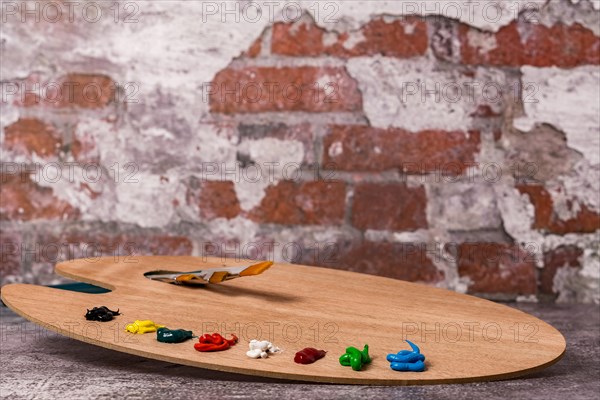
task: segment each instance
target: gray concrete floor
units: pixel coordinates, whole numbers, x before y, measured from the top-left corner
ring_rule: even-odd
[[[46,331],[19,317],[4,307],[0,307],[1,346],[0,351],[0,397],[8,399],[100,399],[119,398],[123,399],[212,398],[254,398],[267,399],[302,398],[352,399],[385,398],[470,399],[479,398],[488,400],[497,399],[598,399],[600,395],[600,312],[599,306],[587,305],[512,304],[552,324],[565,335],[568,345],[566,354],[562,360],[544,371],[524,378],[505,381],[472,384],[401,387],[378,387],[316,384],[282,381],[209,371],[141,358],[93,346]]]

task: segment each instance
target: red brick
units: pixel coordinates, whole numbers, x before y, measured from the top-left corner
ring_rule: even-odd
[[[68,203],[54,196],[51,188],[47,187],[43,187],[31,180],[29,176],[2,174],[1,179],[0,196],[2,200],[0,207],[0,220],[13,220],[24,221],[42,219],[54,220],[67,219],[76,219],[79,215],[79,210]]]
[[[503,133],[501,129],[496,129],[498,130],[494,130],[493,135],[494,141],[497,142],[502,138]]]
[[[525,184],[517,184],[517,188],[521,194],[526,194],[534,206],[535,210],[535,216],[532,228],[539,229],[545,229],[549,227],[551,223],[550,222],[553,216],[553,201],[549,192],[541,185]]]
[[[355,186],[352,210],[352,224],[359,229],[370,229],[400,231],[410,231],[428,227],[426,216],[426,194],[423,186],[415,187],[409,187],[403,183],[361,183]]]
[[[600,214],[591,210],[584,204],[579,204],[580,208],[575,217],[567,220],[560,220],[557,218],[551,226],[550,231],[557,234],[578,233],[593,233],[600,229]]]
[[[562,235],[570,233],[593,233],[600,228],[600,214],[591,210],[584,204],[579,204],[579,210],[575,217],[563,221],[554,211],[554,204],[551,195],[542,185],[534,184],[520,184],[516,187],[522,194],[526,194],[529,198],[535,209],[535,217],[531,228],[541,230],[550,233]]]
[[[530,65],[540,67],[555,66],[565,68],[588,64],[600,64],[600,38],[590,30],[577,23],[570,25],[566,25],[559,23],[551,27],[547,27],[541,24],[533,24],[521,22],[514,22],[495,33],[478,33],[495,38],[496,48],[484,53],[481,48],[469,45],[468,34],[473,28],[463,24],[459,28],[459,37],[461,44],[461,57],[464,64],[480,64],[510,66]]]
[[[243,69],[228,68],[220,71],[215,77],[212,84],[210,96],[210,107],[212,112],[229,114],[286,111],[323,112],[346,111],[360,111],[362,107],[362,98],[355,81],[348,74],[344,68],[330,67],[284,67],[280,68],[268,67],[252,67]]]
[[[115,82],[109,77],[105,75],[98,74],[70,73],[55,80],[42,82],[38,76],[32,76],[21,83],[27,88],[28,92],[21,96],[16,102],[20,106],[29,107],[39,105],[44,105],[49,107],[64,108],[76,107],[90,109],[96,109],[105,107],[115,100],[116,88]],[[36,84],[40,86],[33,86]]]
[[[563,267],[576,268],[582,267],[579,259],[583,254],[583,250],[577,246],[573,245],[564,245],[550,251],[544,253],[544,268],[541,270],[539,278],[539,284],[540,292],[544,294],[554,294],[553,285],[554,278],[558,269]]]
[[[233,181],[206,181],[201,184],[200,200],[199,198],[200,208],[200,214],[204,219],[225,218],[229,219],[234,218],[241,212],[240,204],[235,191]]]
[[[108,250],[111,245],[123,248],[127,252],[124,254],[135,255],[191,255],[193,248],[191,241],[188,238],[180,236],[172,236],[161,234],[156,234],[149,232],[146,234],[142,233],[136,234],[127,234],[121,235],[111,238],[103,237],[104,242],[98,241],[101,246],[104,244]],[[97,240],[95,235],[92,240]]]
[[[259,37],[251,46],[246,53],[245,53],[247,57],[251,58],[255,58],[260,54],[262,47],[262,37]]]
[[[193,244],[187,237],[166,235],[151,231],[134,233],[110,234],[102,232],[66,232],[59,235],[45,234],[39,234],[36,238],[36,246],[31,247],[34,251],[32,259],[36,263],[49,263],[53,264],[61,261],[81,258],[88,259],[92,262],[98,257],[113,257],[128,262],[136,262],[135,257],[146,255],[191,255],[193,250]]]
[[[381,129],[362,126],[337,125],[331,127],[328,134],[324,139],[323,163],[335,163],[334,169],[349,171],[383,171],[391,169],[399,169],[407,173],[424,173],[436,171],[453,175],[463,173],[468,166],[474,162],[480,146],[480,134],[476,131],[469,132],[428,130],[414,133],[395,128]]]
[[[58,156],[62,145],[62,138],[52,125],[35,118],[21,118],[5,128],[5,134],[4,147],[8,150],[21,154],[32,155],[34,153],[43,158],[49,158]]]
[[[293,23],[284,23],[282,22],[274,24],[272,33],[271,44],[271,53],[289,56],[317,56],[325,54],[326,49],[323,43],[323,37],[326,32],[325,30],[317,26],[311,21],[300,21]]]
[[[63,89],[72,84],[73,90],[65,90],[67,95],[63,95],[59,107],[70,107],[75,106],[92,109],[105,107],[114,100],[116,89],[115,83],[109,76],[94,74],[81,74],[73,73],[64,77],[62,81]]]
[[[339,248],[338,254],[331,254],[331,259],[335,260],[335,264],[327,263],[321,265],[329,267],[333,267],[352,271],[382,276],[414,282],[435,283],[444,279],[444,273],[436,268],[432,261],[428,256],[425,244],[378,242],[365,241],[345,248],[342,244]]]
[[[251,211],[250,218],[258,222],[294,225],[309,225],[318,224],[325,225],[338,224],[342,222],[344,215],[346,188],[344,182],[328,182],[322,181],[304,182],[282,181],[276,185],[268,187],[260,205]]]
[[[327,32],[310,21],[300,21],[293,23],[276,23],[273,28],[271,52],[275,54],[290,56],[314,56],[327,55],[339,57],[345,57],[366,56],[380,54],[384,56],[406,58],[423,55],[427,52],[428,44],[427,24],[421,18],[408,18],[387,22],[380,18],[372,20],[362,27],[359,31],[337,35],[336,41],[325,46],[324,41],[324,36]],[[362,40],[351,46],[351,35],[359,35]],[[336,35],[332,32],[328,35]]]
[[[457,249],[457,263],[459,275],[463,277],[468,277],[472,282],[468,289],[470,293],[493,294],[528,295],[536,293],[536,271],[535,262],[532,255],[527,253],[517,245],[502,243],[489,243],[480,242],[476,243],[461,243]]]

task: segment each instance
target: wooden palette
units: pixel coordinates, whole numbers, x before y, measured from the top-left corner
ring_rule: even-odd
[[[334,383],[400,385],[473,382],[511,378],[543,369],[559,360],[565,351],[565,339],[554,327],[532,316],[501,304],[449,291],[386,278],[330,269],[277,263],[262,275],[237,279],[221,284],[204,287],[185,287],[145,279],[143,273],[159,269],[188,271],[221,266],[247,265],[249,263],[190,257],[157,257],[137,257],[133,260],[106,258],[91,260],[74,260],[57,265],[56,270],[60,275],[113,290],[104,294],[87,294],[25,284],[14,284],[3,287],[1,292],[4,303],[23,317],[57,332],[91,344],[154,359],[209,369],[269,377]],[[135,335],[124,332],[125,325],[137,319],[149,319],[173,329],[180,328],[192,330],[197,334],[217,332],[224,334],[234,332],[240,337],[240,343],[225,352],[201,353],[193,349],[194,340],[178,344],[158,343],[155,334]],[[385,355],[410,347],[402,341],[406,338],[419,345],[426,358],[426,372],[398,372],[391,370]],[[339,366],[338,358],[348,345],[361,348],[367,342],[373,360],[362,372]],[[250,359],[245,356],[248,341],[255,338],[271,341],[285,351],[266,359]],[[85,309],[103,305],[123,312],[111,322],[91,322],[84,319]],[[326,357],[309,366],[293,363],[294,353],[305,346],[327,350]]]

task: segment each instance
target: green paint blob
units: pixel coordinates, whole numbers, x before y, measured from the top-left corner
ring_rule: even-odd
[[[346,353],[339,357],[339,361],[342,366],[351,366],[353,370],[358,371],[362,370],[362,366],[371,362],[371,359],[368,353],[368,346],[366,343],[363,350],[361,351],[354,347],[350,347],[346,348]]]
[[[157,341],[165,343],[179,343],[194,337],[193,332],[181,329],[171,330],[167,328],[159,328],[157,331]]]

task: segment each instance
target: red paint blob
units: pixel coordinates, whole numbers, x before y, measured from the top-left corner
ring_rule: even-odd
[[[209,352],[226,350],[236,343],[237,343],[238,339],[233,333],[232,335],[232,339],[227,339],[223,337],[217,333],[211,334],[205,334],[199,338],[199,343],[194,344],[194,348],[198,351],[203,352]]]
[[[326,355],[326,351],[322,350],[318,350],[314,348],[309,347],[297,352],[295,355],[294,360],[296,363],[303,364],[310,364],[322,358]]]

